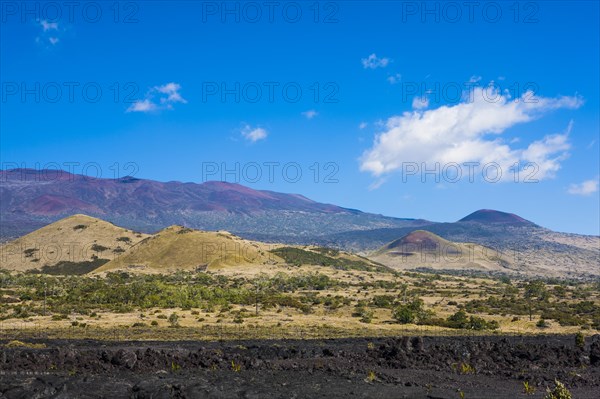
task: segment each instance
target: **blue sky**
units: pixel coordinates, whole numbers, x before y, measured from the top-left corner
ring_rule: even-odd
[[[0,71],[2,84],[0,119],[0,158],[3,169],[14,166],[39,167],[78,163],[72,170],[94,176],[135,175],[144,179],[189,181],[220,180],[224,169],[235,171],[224,177],[255,188],[300,193],[315,200],[387,215],[452,222],[477,209],[488,208],[513,212],[553,230],[600,235],[599,162],[599,2],[481,2],[470,10],[464,3],[422,2],[282,2],[270,9],[264,2],[203,2],[197,1],[81,2],[73,9],[61,2],[2,2]],[[474,180],[470,182],[468,165],[473,165]]]

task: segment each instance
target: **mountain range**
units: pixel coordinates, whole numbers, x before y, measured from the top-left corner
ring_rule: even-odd
[[[202,230],[226,230],[239,234],[266,234],[275,238],[279,236],[302,237],[309,240],[316,236],[358,230],[392,227],[413,227],[430,223],[420,220],[392,218],[316,202],[298,194],[286,194],[270,191],[256,190],[237,184],[213,181],[204,183],[160,182],[129,177],[114,179],[95,178],[54,170],[13,169],[0,172],[0,235],[4,240],[17,237],[72,214],[87,214],[116,224],[147,233],[154,232],[171,225],[181,225]]]
[[[497,252],[497,257],[504,260],[509,259],[514,270],[561,270],[563,275],[575,277],[600,275],[600,237],[555,232],[542,227],[515,214],[485,209],[476,211],[455,222],[441,223],[420,219],[394,218],[316,202],[298,194],[288,194],[253,189],[237,184],[222,182],[191,183],[163,182],[127,177],[119,179],[100,179],[53,170],[14,169],[0,172],[0,240],[7,241],[17,238],[65,217],[82,213],[143,234],[152,233],[173,225],[208,231],[226,230],[244,239],[269,243],[328,246],[366,255],[417,230],[424,230],[450,242],[475,244]]]

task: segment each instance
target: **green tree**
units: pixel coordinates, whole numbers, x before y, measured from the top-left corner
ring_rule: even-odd
[[[529,320],[532,321],[533,319],[533,303],[534,299],[542,301],[547,299],[547,293],[545,285],[542,281],[538,280],[534,280],[527,283],[524,290],[524,296],[527,302],[529,316]]]
[[[462,329],[470,327],[469,326],[469,320],[467,315],[465,311],[464,310],[460,310],[447,318],[449,325],[453,328],[458,328]]]
[[[427,318],[428,314],[424,308],[424,303],[422,299],[416,298],[411,301],[411,302],[398,306],[394,309],[392,313],[392,317],[401,324],[418,323],[423,321]]]

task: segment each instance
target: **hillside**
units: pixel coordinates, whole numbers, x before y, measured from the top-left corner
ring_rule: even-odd
[[[517,216],[509,222],[502,216],[491,215],[489,211],[485,211],[486,218],[479,217],[469,220],[462,220],[451,223],[432,223],[422,228],[452,242],[470,242],[489,248],[507,258],[516,270],[537,270],[541,276],[559,276],[571,278],[597,278],[600,274],[600,237],[556,232],[536,225]],[[370,253],[393,241],[410,233],[415,230],[407,227],[399,228],[384,228],[365,231],[352,231],[330,235],[321,244],[358,252]]]
[[[232,266],[241,267],[252,265],[273,265],[281,263],[281,259],[269,253],[269,246],[263,243],[248,241],[226,232],[208,232],[191,229],[179,226],[171,226],[145,239],[118,258],[95,270],[97,273],[119,270],[138,272],[154,272],[167,273],[179,270],[198,271],[213,270]]]
[[[23,271],[36,269],[50,272],[69,271],[69,273],[80,274],[96,268],[101,264],[116,257],[146,237],[147,235],[119,227],[105,221],[84,215],[77,214],[53,223],[13,241],[0,246],[1,260],[0,265],[3,269]]]
[[[572,235],[552,232],[539,228],[533,230],[522,227],[505,230],[492,226],[471,230],[460,229],[448,224],[428,226],[428,231],[417,231],[411,232],[399,239],[395,240],[372,252],[369,258],[393,268],[404,269],[427,268],[451,270],[484,270],[505,273],[517,273],[529,276],[536,276],[586,279],[600,277],[600,241],[599,237]],[[456,241],[445,239],[432,232],[441,231],[446,238],[457,238],[464,241]],[[468,239],[472,243],[465,243]]]
[[[51,224],[0,247],[2,254],[0,269],[22,271],[36,271],[51,274],[71,274],[100,273],[111,271],[125,271],[135,273],[170,273],[178,271],[205,271],[228,270],[234,273],[257,273],[268,272],[273,266],[298,267],[306,266],[333,269],[390,272],[390,270],[365,258],[333,249],[310,246],[290,246],[246,240],[225,231],[212,232],[196,230],[181,226],[170,226],[153,235],[141,234],[86,215],[74,215]]]
[[[483,209],[474,212],[459,220],[458,222],[475,222],[487,224],[519,225],[537,226],[535,224],[517,215],[510,213],[487,209]]]
[[[247,240],[290,245],[310,245],[335,248],[351,252],[369,253],[418,229],[424,229],[451,242],[476,244],[492,249],[506,259],[518,270],[538,270],[544,274],[576,278],[591,278],[600,275],[600,237],[553,232],[512,213],[486,209],[479,210],[451,223],[437,223],[419,219],[398,219],[316,202],[299,195],[252,189],[241,185],[221,182],[191,183],[170,182],[166,183],[128,177],[119,179],[94,179],[61,171],[40,171],[25,169],[0,171],[0,242],[15,238],[70,215],[82,212],[130,229],[152,233],[173,225],[182,225],[195,229],[209,231],[226,230]],[[31,258],[24,264],[30,268]]]
[[[441,270],[468,270],[498,272],[509,273],[514,272],[510,259],[487,247],[471,243],[458,243],[449,241],[428,231],[417,230],[387,244],[371,254],[369,258],[397,270],[405,270],[421,268],[427,268]]]
[[[271,272],[277,268],[293,266],[299,268],[304,266],[342,270],[354,270],[389,273],[391,270],[368,259],[348,253],[326,248],[308,246],[302,247],[293,247],[246,240],[227,232],[210,232],[195,230],[179,226],[172,226],[145,239],[118,258],[96,269],[93,273],[100,273],[117,270],[138,273],[171,273],[177,271],[218,271],[234,273],[235,275]]]
[[[263,190],[255,190],[239,184],[211,181],[203,183],[161,182],[130,177],[114,179],[89,177],[56,170],[14,169],[0,172],[0,241],[21,236],[47,224],[76,213],[84,213],[134,230],[152,233],[172,225],[182,225],[203,230],[226,230],[238,235],[265,234],[271,237],[270,241],[278,241],[278,237],[312,238],[317,236],[355,230],[364,230],[387,227],[418,227],[429,223],[424,221],[386,217],[314,201],[298,194],[289,194]]]

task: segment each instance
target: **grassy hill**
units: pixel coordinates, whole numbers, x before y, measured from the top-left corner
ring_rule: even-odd
[[[508,273],[517,271],[510,258],[492,249],[477,244],[452,242],[428,231],[416,230],[404,236],[385,245],[371,254],[368,258],[398,270],[405,270],[421,268],[427,268],[441,270],[465,270],[488,271]]]
[[[115,271],[125,271],[135,273],[172,273],[178,271],[203,271],[228,270],[234,273],[261,273],[272,267],[283,266],[289,267],[312,266],[341,270],[355,270],[391,272],[387,268],[362,257],[332,249],[309,246],[290,246],[246,240],[225,231],[201,231],[179,226],[171,226],[153,235],[137,233],[87,215],[74,215],[51,224],[0,247],[2,258],[0,269],[15,271],[32,271],[57,275],[79,275],[89,273],[105,273]]]
[[[118,258],[111,261],[96,270],[96,272],[105,272],[119,270],[168,273],[178,270],[196,270],[200,271],[220,269],[234,266],[265,265],[272,265],[282,263],[280,258],[268,252],[269,248],[268,244],[245,240],[227,232],[210,232],[195,230],[179,226],[171,226],[145,239]]]
[[[114,259],[148,236],[134,231],[122,228],[96,218],[78,214],[60,220],[6,244],[0,246],[0,268],[17,271],[42,270],[50,274],[61,271],[67,271],[71,274],[81,274],[92,270],[102,264]]]

